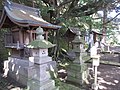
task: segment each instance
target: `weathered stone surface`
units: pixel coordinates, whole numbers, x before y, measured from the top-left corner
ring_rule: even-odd
[[[40,83],[42,83],[34,79],[30,80],[29,79],[27,86],[28,84],[28,89],[31,90],[54,90],[55,88],[55,84],[53,83],[56,83],[52,80],[49,80],[45,82],[44,81],[41,85]]]
[[[67,68],[67,70],[73,70],[77,72],[78,71],[82,71],[87,69],[87,64],[85,64],[85,63],[81,65],[82,64],[71,63],[73,64],[70,64]]]
[[[40,85],[41,83],[42,85],[43,81],[47,81],[46,82],[50,80],[51,77],[49,71],[51,66],[52,67],[54,68],[56,65],[56,63],[55,62],[50,60],[50,62],[47,62],[43,64],[34,64],[34,66],[29,66],[29,61],[25,60],[22,60],[14,58],[9,58],[9,60],[5,61],[5,67],[3,68],[8,69],[9,67],[8,74],[8,75],[20,83],[24,85],[28,85],[27,84],[28,79],[34,79],[40,81]]]
[[[48,56],[43,56],[45,57],[34,57],[34,63],[41,64],[48,63],[53,60],[52,59],[52,58]]]
[[[73,64],[75,63],[71,64],[71,65],[67,67],[67,76],[68,74],[67,80],[73,82],[80,84],[81,84],[85,81],[83,80],[86,80],[88,75],[87,70],[86,64],[81,65],[79,64]]]
[[[56,64],[54,61],[50,61],[52,62],[44,64],[38,65],[40,64],[34,64],[34,66],[29,68],[29,73],[28,71],[29,75],[28,73],[29,78],[33,78],[37,80],[42,81],[49,80],[51,78],[50,75],[49,70],[50,72],[50,67],[54,68]]]
[[[29,61],[27,60],[23,60],[15,58],[9,58],[7,61],[9,63],[6,64],[5,64],[4,69],[6,70],[9,69],[8,72],[8,76],[9,76],[14,79],[20,83],[24,85],[27,85],[27,81],[29,77],[28,72],[33,72],[32,66],[31,68],[29,65]],[[7,62],[5,60],[5,63]]]
[[[16,58],[9,57],[8,60],[10,62],[14,63],[15,64],[19,64],[23,66],[28,66],[29,65],[28,61],[29,62],[28,60]]]
[[[9,76],[18,82],[21,83],[21,84],[26,86],[27,85],[28,77],[24,76],[21,74],[20,73],[16,75],[16,73],[11,71],[9,71],[8,76]]]
[[[76,84],[76,83],[81,85],[82,83],[81,78],[77,78],[70,76],[69,77],[68,75],[67,80],[72,82]]]
[[[61,81],[61,85],[59,90],[90,90],[88,89],[81,89],[80,86],[81,85],[77,86],[70,84],[62,82]]]
[[[5,75],[7,75],[7,73],[13,78],[20,83],[25,84],[23,85],[28,85],[28,88],[31,90],[51,90],[55,89],[55,82],[52,80],[51,79],[50,71],[54,72],[54,68],[56,65],[56,63],[52,61],[52,57],[49,57],[48,54],[48,48],[55,46],[55,45],[44,39],[44,36],[42,34],[44,33],[42,28],[40,27],[39,27],[36,32],[36,40],[31,41],[27,47],[32,49],[29,51],[31,52],[29,56],[29,59],[25,60],[21,57],[23,55],[20,55],[20,58],[17,52],[17,56],[12,54],[11,57],[8,58],[8,61],[5,61],[4,65]],[[21,54],[24,53],[23,51]],[[17,57],[14,57],[15,56]]]
[[[72,42],[73,42],[73,47],[74,45],[73,49],[74,47],[73,51],[75,52],[75,56],[76,56],[74,61],[72,61],[74,62],[70,64],[67,68],[67,80],[73,82],[74,83],[78,83],[76,84],[82,85],[87,79],[88,74],[87,73],[87,65],[85,64],[85,60],[86,62],[88,58],[89,61],[89,57],[87,57],[87,53],[85,52],[83,44],[84,44],[84,42],[81,36],[80,37],[80,32],[79,30],[75,38]]]
[[[38,66],[40,65],[35,65],[35,72],[32,78],[40,81],[49,80],[50,77],[49,70],[47,70],[47,64],[43,64],[45,65],[42,65]]]
[[[33,70],[29,71],[28,75],[29,75],[28,85],[26,86],[29,86],[30,90],[53,90],[55,87],[53,80],[51,80],[51,74],[50,76],[51,67],[53,70],[56,65],[56,62],[51,60],[53,59],[52,58],[47,56],[45,56],[43,57],[38,58],[40,57],[34,57],[34,61],[36,61],[34,63]]]

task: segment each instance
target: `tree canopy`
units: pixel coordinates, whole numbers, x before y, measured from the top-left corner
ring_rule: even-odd
[[[119,0],[11,0],[11,1],[30,6],[38,8],[40,8],[42,15],[44,18],[53,23],[58,24],[62,22],[64,20],[69,20],[71,23],[71,19],[76,19],[81,18],[88,17],[86,19],[88,22],[89,17],[93,14],[97,13],[97,11],[102,10],[106,7],[110,10],[113,9],[115,9],[117,4],[120,2]],[[4,0],[0,0],[1,3]],[[48,17],[49,15],[49,19]],[[77,17],[79,18],[76,18]],[[81,19],[80,20],[81,22]],[[84,22],[84,19],[83,20]]]
[[[114,9],[120,10],[118,9],[120,8],[116,6],[119,5],[120,0],[9,0],[20,4],[22,4],[33,7],[41,9],[40,10],[43,18],[49,22],[53,23],[54,24],[58,24],[64,27],[59,31],[59,36],[62,36],[65,31],[66,31],[68,27],[77,27],[84,31],[85,30],[95,28],[100,29],[105,28],[102,26],[106,26],[108,29],[109,30],[105,32],[111,34],[111,29],[114,28],[110,22],[111,21],[115,18],[108,20],[107,19],[104,23],[103,20],[104,19],[106,18],[100,17],[99,16],[96,12],[102,10],[103,12],[106,8],[106,11],[110,11]],[[5,0],[0,0],[0,11],[2,11],[2,8]],[[61,43],[63,45],[64,45],[62,41],[61,39]],[[50,34],[52,38],[53,35]],[[109,24],[109,25],[106,24],[110,23]],[[54,34],[53,32],[52,34]],[[60,39],[62,38],[58,38]]]
[[[83,30],[94,28],[100,29],[105,28],[106,24],[111,22],[114,18],[110,20],[105,20],[106,17],[99,17],[99,15],[97,15],[97,11],[101,11],[100,10],[104,11],[106,8],[106,11],[110,11],[114,9],[120,10],[119,9],[119,7],[117,7],[120,1],[118,0],[9,0],[11,1],[22,4],[33,7],[38,8],[39,8],[44,19],[54,24],[57,24],[61,25],[66,28],[67,27],[77,27]],[[0,7],[2,11],[2,5],[3,5],[5,0],[0,0]],[[98,16],[96,17],[98,18],[94,18],[94,15]],[[118,14],[119,16],[120,14],[120,13]],[[66,29],[62,30],[65,31],[65,30]]]

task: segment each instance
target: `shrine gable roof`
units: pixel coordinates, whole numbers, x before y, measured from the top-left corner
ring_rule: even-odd
[[[4,6],[0,21],[0,26],[3,27],[5,26],[5,24],[9,26],[8,24],[11,23],[9,24],[13,24],[24,27],[35,26],[40,26],[46,28],[58,29],[62,27],[61,26],[55,25],[52,24],[48,22],[43,19],[40,13],[40,10],[36,8],[30,7],[23,5],[12,2],[8,0],[6,0],[6,3],[5,1]]]

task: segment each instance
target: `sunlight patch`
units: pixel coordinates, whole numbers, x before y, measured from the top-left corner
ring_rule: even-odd
[[[119,69],[120,69],[120,67],[116,67]]]
[[[100,82],[98,83],[104,83],[108,85],[117,85],[111,82],[108,82],[102,79],[98,81]]]
[[[45,21],[42,19],[42,18],[31,15],[29,15],[30,17],[36,20],[46,23],[49,23]]]
[[[24,14],[26,14],[26,12],[22,10],[19,10]]]
[[[118,80],[114,80],[115,83],[119,83],[119,81]]]
[[[99,77],[98,78],[99,80],[103,80],[103,78]]]
[[[102,89],[107,89],[107,87],[103,86],[99,86],[99,89],[104,90]]]
[[[106,75],[106,77],[111,77],[108,75]]]
[[[13,64],[12,66],[12,70],[13,72],[15,68],[15,64]]]
[[[97,74],[100,75],[102,73],[98,71]]]

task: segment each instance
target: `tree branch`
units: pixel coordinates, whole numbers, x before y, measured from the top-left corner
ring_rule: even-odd
[[[115,19],[116,17],[120,15],[120,13],[117,14],[117,15],[108,21],[102,24],[106,24],[109,23]]]
[[[89,3],[87,3],[86,5],[78,6],[73,5],[75,6],[73,7],[64,13],[66,14],[62,15],[65,17],[67,16],[68,18],[68,16],[79,17],[85,15],[83,16],[88,16],[92,14],[101,9],[102,4],[103,6],[103,1],[99,0],[100,1]]]
[[[63,2],[57,7],[58,9],[67,4],[73,1],[71,0],[67,0]]]

